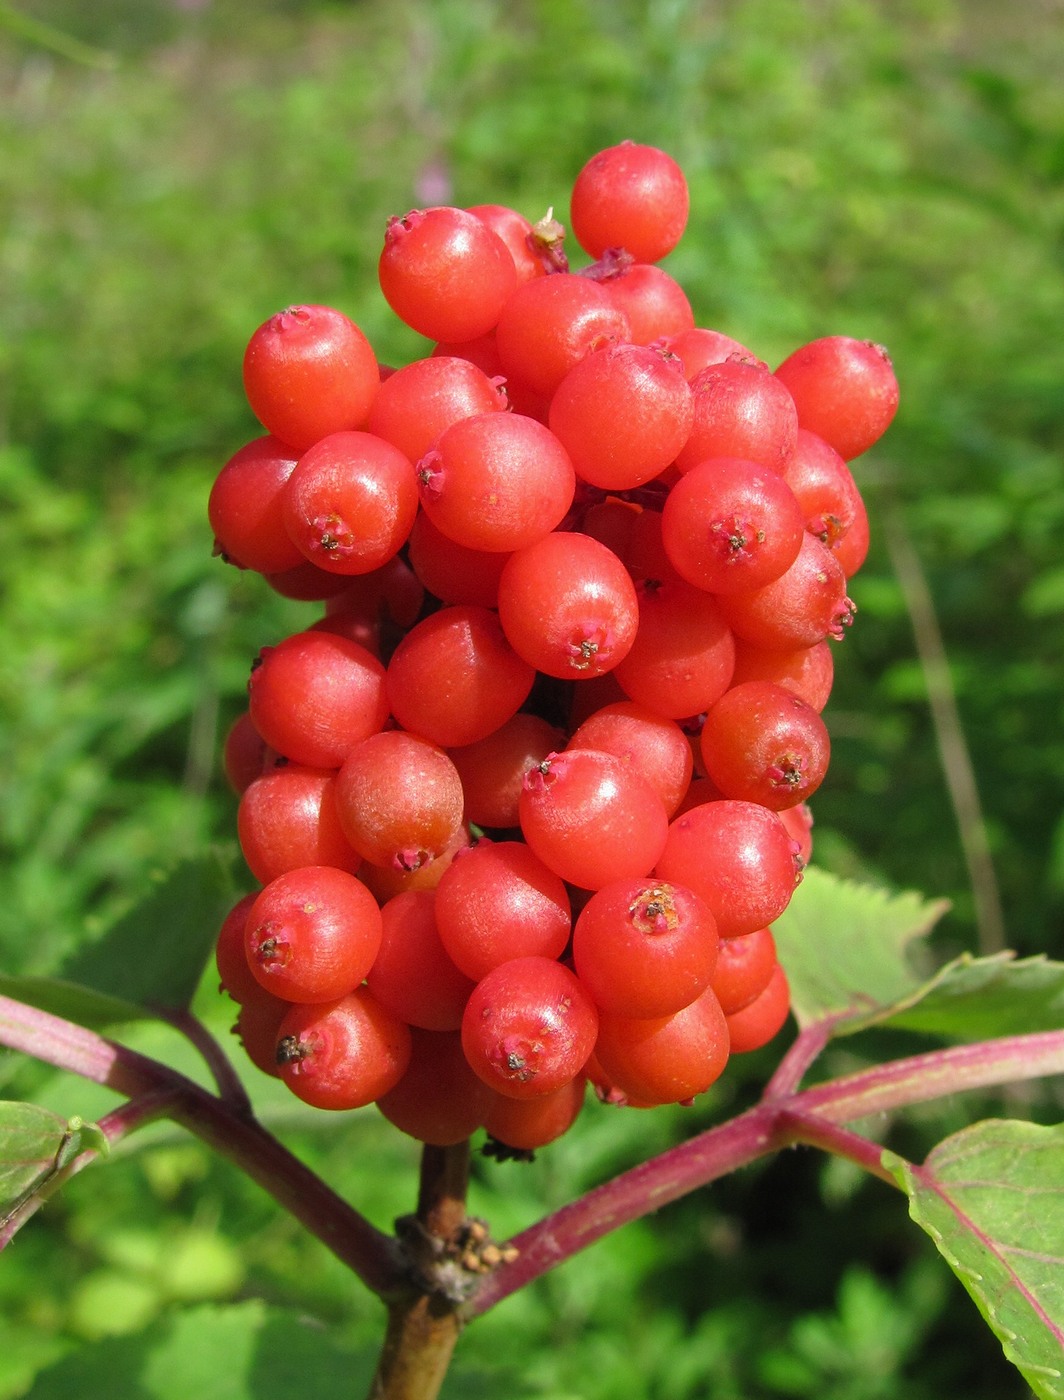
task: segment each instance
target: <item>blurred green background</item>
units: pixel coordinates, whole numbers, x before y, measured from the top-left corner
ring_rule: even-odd
[[[316,614],[212,559],[204,502],[220,464],[258,430],[242,397],[239,366],[248,335],[269,314],[295,301],[334,303],[358,321],[390,364],[423,354],[426,343],[393,321],[374,280],[385,219],[424,201],[497,202],[565,218],[569,184],[590,153],[626,137],[663,146],[682,163],[692,190],[692,222],[667,267],[685,285],[700,322],[736,336],[772,364],[811,337],[840,332],[885,343],[896,363],[903,403],[887,439],[854,467],[872,511],[874,549],[853,587],[860,617],[837,656],[832,774],[815,803],[818,862],[837,871],[952,899],[940,950],[995,945],[994,885],[1010,947],[1064,956],[1064,469],[1064,8],[1059,0],[703,0],[440,0],[261,0],[0,0],[0,715],[1,966],[9,972],[48,972],[137,898],[156,869],[218,847],[233,864],[234,804],[218,775],[217,746],[241,706],[250,656]],[[452,1393],[599,1398],[902,1400],[1026,1395],[948,1273],[907,1231],[898,1200],[834,1167],[791,1157],[628,1229],[471,1329]],[[232,1358],[230,1333],[291,1336],[279,1351],[356,1369],[381,1320],[325,1253],[200,1147],[158,1131],[111,1168],[85,1176],[25,1232],[0,1265],[0,1398],[92,1391],[181,1343],[184,1325]],[[695,1114],[599,1115],[531,1167],[484,1170],[472,1204],[502,1233],[728,1108],[721,1097]],[[412,1207],[414,1154],[370,1114],[339,1126],[299,1114],[257,1079],[265,1116],[382,1223]],[[920,657],[912,608],[926,586],[983,811],[963,822],[985,880],[975,897],[929,701],[943,693],[943,671]],[[33,1093],[67,1113],[100,1111],[89,1092],[6,1059],[0,1060],[6,1095]],[[285,1370],[259,1354],[246,1394],[285,1396]],[[898,1149],[922,1150],[958,1118],[920,1114]],[[765,1071],[757,1058],[723,1094],[736,1104]],[[226,1013],[205,985],[202,1011],[224,1026]]]

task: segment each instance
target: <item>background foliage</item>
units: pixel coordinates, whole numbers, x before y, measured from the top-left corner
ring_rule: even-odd
[[[101,934],[165,864],[217,847],[246,886],[232,843],[234,804],[218,777],[216,753],[258,647],[314,615],[211,559],[205,496],[222,461],[258,430],[240,394],[240,357],[252,328],[293,300],[335,303],[359,321],[388,363],[416,357],[425,345],[387,312],[373,275],[386,217],[424,201],[507,202],[534,218],[552,204],[564,220],[568,185],[589,154],[626,136],[666,147],[692,184],[692,225],[668,266],[690,293],[699,321],[735,335],[772,363],[812,336],[840,332],[885,342],[900,374],[903,406],[887,440],[856,467],[876,522],[900,519],[928,578],[978,782],[1011,946],[1064,956],[1064,732],[1062,708],[1064,361],[1064,32],[1061,0],[903,0],[886,7],[869,0],[534,0],[516,7],[489,0],[238,1],[38,0],[0,8],[0,574],[4,603],[0,682],[1,967],[9,973],[49,972]],[[662,1396],[921,1400],[950,1393],[1000,1397],[1025,1393],[942,1266],[904,1230],[897,1199],[811,1157],[790,1157],[629,1228],[471,1329],[455,1394],[475,1394],[474,1372],[511,1370],[507,1394],[562,1397]],[[217,1301],[244,1297],[266,1333],[325,1327],[344,1368],[375,1338],[380,1318],[329,1257],[198,1146],[159,1130],[120,1162],[84,1178],[26,1232],[0,1265],[0,1397],[56,1394],[69,1378],[143,1366],[194,1324],[229,1352]],[[832,776],[815,803],[819,864],[954,901],[938,937],[944,953],[975,941],[974,909],[905,599],[881,529],[854,591],[861,615],[837,658]],[[765,1070],[758,1059],[692,1114],[596,1114],[531,1168],[482,1171],[472,1205],[500,1233],[740,1103]],[[269,1121],[381,1223],[411,1208],[414,1153],[370,1113],[323,1127],[258,1078],[252,1088]],[[5,1089],[90,1118],[105,1106],[85,1087],[0,1059]],[[967,1118],[968,1108],[893,1130],[891,1146],[911,1153]],[[281,1371],[246,1362],[248,1395],[286,1396]],[[228,1014],[205,984],[201,1010],[223,1028]],[[181,939],[180,909],[144,936]]]

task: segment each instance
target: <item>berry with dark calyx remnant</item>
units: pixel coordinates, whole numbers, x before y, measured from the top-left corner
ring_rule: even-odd
[[[338,1111],[363,1107],[382,1097],[398,1084],[409,1065],[413,1050],[409,1026],[382,1008],[366,987],[360,985],[347,995],[331,1003],[293,1006],[278,1026],[275,1056],[281,1078],[300,1100],[316,1107]]]
[[[466,1006],[461,1033],[466,1056],[478,1076],[495,1091],[516,1099],[533,1099],[561,1088],[579,1075],[594,1047],[599,1019],[593,1003],[575,975],[561,963],[547,957],[529,956],[503,962],[479,981]]]

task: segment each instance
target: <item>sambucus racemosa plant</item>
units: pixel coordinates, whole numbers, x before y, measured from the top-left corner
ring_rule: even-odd
[[[800,1143],[839,1155],[907,1193],[913,1218],[929,1232],[1038,1396],[1063,1396],[1061,1129],[1001,1121],[974,1124],[913,1165],[850,1126],[934,1098],[1064,1071],[1064,967],[1040,959],[960,958],[930,973],[917,945],[943,907],[846,883],[809,868],[808,798],[827,770],[831,651],[854,616],[847,588],[867,549],[867,517],[848,463],[877,441],[895,412],[898,385],[882,348],[839,336],[809,342],[773,372],[740,344],[696,324],[681,288],[656,265],[682,234],[688,206],[683,175],[665,153],[625,142],[591,159],[572,190],[573,233],[596,262],[570,272],[555,220],[534,227],[498,206],[414,211],[389,225],[380,266],[381,289],[405,322],[438,342],[432,355],[388,372],[353,322],[327,307],[290,307],[253,334],[244,362],[248,400],[269,434],[238,451],[218,475],[209,507],[221,554],[289,596],[328,602],[325,618],[262,653],[252,672],[248,709],[226,741],[226,772],[240,796],[239,843],[260,889],[233,904],[221,927],[204,869],[178,872],[161,899],[204,920],[193,937],[142,947],[143,908],[50,980],[0,979],[0,1043],[118,1091],[127,1102],[90,1125],[23,1102],[0,1105],[0,1242],[7,1243],[62,1182],[147,1122],[165,1115],[204,1139],[260,1183],[387,1304],[389,1322],[372,1395],[435,1396],[463,1326],[605,1234],[763,1156]],[[466,1210],[470,1137],[484,1128],[493,1156],[527,1155],[572,1128],[592,1084],[604,1112],[635,1112],[705,1094],[734,1056],[767,1044],[791,1009],[799,1030],[754,1106],[599,1186],[505,1242]],[[371,1105],[424,1147],[417,1207],[387,1235],[339,1197],[257,1122],[241,1078],[189,1006],[211,946],[248,1055],[310,1105],[335,1111]],[[875,1027],[920,1031],[946,1045],[819,1083],[812,1075],[828,1042]],[[216,1083],[212,1091],[99,1032],[152,1015],[171,1022],[196,1044]]]

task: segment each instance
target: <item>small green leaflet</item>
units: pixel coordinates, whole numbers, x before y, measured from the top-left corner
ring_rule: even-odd
[[[1017,1367],[1040,1400],[1064,1400],[1064,1125],[1049,1127],[1020,1122],[989,1120],[963,1130],[936,1146],[922,1166],[914,1166],[887,1151],[882,1160],[910,1197],[910,1216],[930,1235],[1000,1341],[1007,1358]]]
[[[67,1120],[34,1104],[0,1101],[0,1231],[11,1222],[13,1216],[35,1196],[49,1193],[64,1170],[85,1150],[91,1149],[104,1154],[108,1151],[108,1140],[95,1124],[85,1124],[78,1116]]]
[[[948,907],[945,901],[928,901],[913,893],[895,893],[841,879],[814,868],[808,870],[787,911],[772,925],[781,961],[791,985],[792,1005],[800,1028],[831,1020],[833,1035],[850,1034],[877,1024],[965,1041],[1064,1028],[1064,965],[1039,956],[1017,961],[1010,951],[979,959],[966,952],[934,971],[921,942]]]
[[[235,898],[229,872],[217,855],[182,863],[171,870],[155,872],[145,893],[98,938],[69,955],[52,977],[16,977],[0,974],[0,993],[92,1029],[158,1016],[160,1010],[185,1010],[193,997],[224,917]]]

